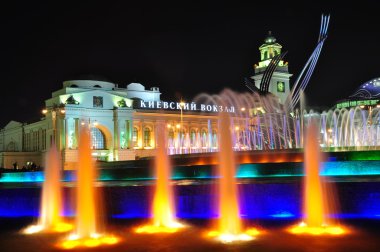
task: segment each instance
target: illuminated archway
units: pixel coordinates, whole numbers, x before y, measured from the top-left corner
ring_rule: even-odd
[[[107,147],[106,143],[107,143],[105,135],[100,129],[93,127],[92,126],[90,133],[91,131],[91,148],[95,150],[99,150],[106,149]]]

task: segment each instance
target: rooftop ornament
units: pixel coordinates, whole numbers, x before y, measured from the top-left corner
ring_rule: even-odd
[[[65,102],[65,104],[70,104],[77,105],[80,103],[76,100],[75,99],[72,95],[70,96],[69,96]]]

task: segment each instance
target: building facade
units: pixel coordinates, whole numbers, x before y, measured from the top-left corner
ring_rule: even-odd
[[[147,90],[144,86],[138,83],[134,83],[121,87],[111,82],[95,80],[71,80],[63,82],[62,88],[52,93],[52,97],[45,101],[44,117],[39,121],[29,124],[11,121],[0,131],[0,167],[20,169],[24,167],[43,166],[45,153],[54,143],[61,154],[61,158],[64,169],[73,169],[78,157],[78,145],[80,132],[85,129],[90,131],[92,154],[95,159],[103,161],[111,161],[132,160],[152,156],[156,147],[156,137],[158,125],[165,125],[167,132],[167,150],[169,154],[185,154],[217,151],[219,147],[217,133],[217,113],[223,111],[234,113],[234,149],[239,150],[256,149],[257,145],[262,146],[265,141],[260,139],[265,137],[260,133],[251,134],[246,130],[252,130],[254,123],[257,129],[261,129],[259,119],[256,123],[247,122],[254,120],[244,117],[253,111],[262,111],[253,113],[265,113],[262,106],[257,104],[243,105],[239,108],[232,105],[224,106],[217,104],[197,104],[193,102],[173,101],[162,101],[160,97],[161,93],[158,87],[153,87]],[[270,33],[260,48],[261,61],[255,67],[255,74],[252,78],[258,87],[263,74],[271,59],[276,55],[281,53],[281,46]],[[269,90],[280,103],[284,103],[289,93],[289,75],[287,63],[281,61],[272,77]]]
[[[45,101],[44,117],[38,122],[27,124],[11,121],[0,131],[0,166],[6,168],[29,168],[33,166],[43,166],[45,153],[50,147],[54,143],[60,152],[64,169],[73,169],[78,157],[77,154],[80,130],[89,129],[91,136],[91,146],[94,159],[105,161],[132,160],[153,155],[156,144],[156,129],[159,122],[166,125],[168,136],[168,153],[173,154],[208,152],[217,149],[217,138],[216,115],[211,107],[204,105],[204,108],[199,105],[182,102],[165,102],[160,100],[161,93],[157,87],[146,90],[144,86],[138,83],[132,83],[123,88],[113,83],[94,80],[72,80],[63,82],[63,88],[52,93],[52,97]],[[200,114],[201,108],[206,113]]]

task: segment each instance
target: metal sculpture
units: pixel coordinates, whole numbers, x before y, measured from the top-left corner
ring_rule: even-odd
[[[317,45],[304,67],[297,79],[287,99],[285,108],[289,111],[293,111],[300,99],[300,94],[304,91],[308,84],[311,76],[314,70],[320,54],[325,41],[327,37],[327,32],[330,19],[330,15],[326,15],[322,14],[320,31]]]

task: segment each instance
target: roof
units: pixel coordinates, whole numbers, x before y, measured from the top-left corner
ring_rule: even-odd
[[[350,97],[350,98],[369,99],[376,98],[380,98],[380,76],[379,78],[375,78],[361,85]]]

